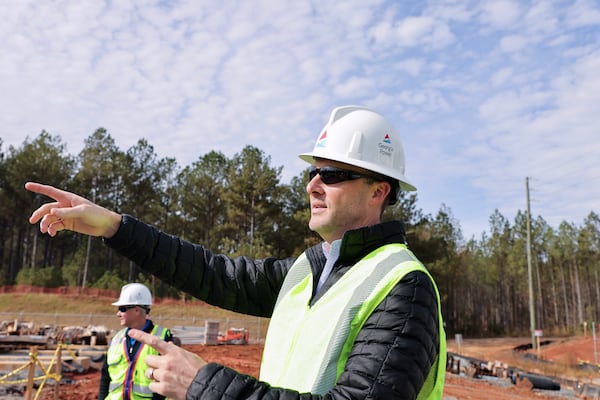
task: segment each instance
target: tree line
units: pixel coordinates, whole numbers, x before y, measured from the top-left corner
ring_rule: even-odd
[[[320,242],[319,237],[308,229],[309,205],[305,188],[308,178],[308,168],[285,184],[281,182],[282,167],[271,165],[270,155],[251,145],[230,158],[215,150],[201,155],[189,165],[180,166],[174,158],[159,158],[152,145],[142,138],[128,150],[121,150],[106,129],[100,128],[84,140],[84,148],[75,156],[67,153],[65,144],[59,136],[43,131],[34,139],[26,138],[21,146],[4,149],[0,140],[0,285],[26,284],[51,287],[70,286],[118,289],[127,282],[140,281],[151,285],[158,296],[183,296],[171,287],[142,272],[138,267],[102,244],[102,239],[63,231],[53,239],[39,233],[38,227],[27,223],[31,212],[49,199],[27,192],[23,186],[29,180],[50,184],[82,195],[115,211],[130,214],[165,231],[232,257],[245,255],[257,258],[272,256],[281,258],[298,255],[307,247]],[[447,332],[470,336],[527,335],[530,331],[529,290],[527,250],[527,213],[519,211],[511,222],[497,210],[489,217],[489,230],[477,238],[465,239],[451,210],[443,204],[435,215],[425,214],[418,206],[416,193],[401,193],[399,202],[384,213],[384,219],[402,219],[406,224],[409,247],[428,268],[438,283]],[[530,219],[531,266],[536,329],[542,329],[545,334],[570,334],[581,328],[582,324],[599,320],[600,282],[598,275],[600,264],[600,217],[591,211],[580,225],[565,221],[554,229],[540,216]]]

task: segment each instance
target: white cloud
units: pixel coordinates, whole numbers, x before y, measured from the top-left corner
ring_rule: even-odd
[[[592,26],[600,24],[600,7],[596,1],[590,0],[578,0],[572,5],[570,5],[567,9],[566,21],[568,26],[573,27],[577,27]]]
[[[499,86],[508,81],[512,75],[513,71],[510,67],[505,67],[507,68],[503,68],[496,72],[492,75],[491,83],[495,86]]]
[[[334,88],[336,97],[343,99],[368,96],[369,94],[373,92],[374,86],[372,81],[364,77],[352,77],[347,80],[339,84]]]
[[[395,32],[400,45],[409,46],[417,46],[423,39],[425,37],[433,31],[435,24],[435,19],[428,17],[408,17],[397,24]]]
[[[416,76],[420,74],[423,67],[425,61],[421,59],[410,58],[410,59],[403,60],[398,63],[398,67],[403,70],[407,72],[412,76]]]
[[[505,29],[513,26],[519,19],[521,15],[521,9],[518,1],[491,0],[489,1],[485,1],[481,3],[481,12],[483,21],[487,23],[495,29]]]
[[[531,8],[526,12],[525,19],[526,30],[531,34],[546,35],[551,35],[556,30],[559,23],[558,15],[551,2],[539,2],[532,4]]]
[[[75,155],[97,127],[105,127],[123,150],[144,136],[161,156],[173,156],[184,166],[213,149],[231,155],[250,143],[270,154],[274,165],[283,165],[285,181],[305,166],[295,155],[311,148],[332,107],[347,103],[361,103],[376,108],[398,125],[406,145],[408,174],[419,189],[419,200],[426,213],[433,213],[445,202],[472,234],[478,225],[485,230],[488,217],[496,207],[509,217],[523,204],[524,176],[532,175],[540,214],[577,221],[598,204],[600,181],[596,162],[599,94],[600,47],[599,6],[595,1],[535,2],[506,1],[412,3],[380,0],[336,2],[222,1],[218,7],[196,1],[169,3],[147,0],[142,7],[130,2],[1,2],[0,49],[0,137],[6,146],[21,144],[25,135],[36,136],[43,128],[64,138]],[[551,197],[547,188],[575,188]]]
[[[411,16],[398,20],[395,19],[396,16],[391,16],[390,18],[380,21],[369,30],[369,36],[379,47],[386,48],[401,47],[408,48],[420,46],[425,46],[426,49],[437,49],[442,48],[452,43],[455,39],[454,35],[446,23],[442,20],[427,16]]]
[[[527,39],[521,36],[515,35],[510,35],[505,37],[500,40],[500,47],[502,51],[510,53],[517,52],[522,50],[526,47],[527,43]]]
[[[426,44],[436,48],[445,46],[454,40],[454,36],[448,28],[446,24],[429,17],[409,17],[397,24],[396,31],[396,37],[400,46],[417,46],[421,44]]]

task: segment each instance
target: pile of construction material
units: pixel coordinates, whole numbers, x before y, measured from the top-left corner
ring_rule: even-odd
[[[44,325],[37,327],[32,322],[22,322],[17,320],[0,322],[0,351],[7,351],[24,348],[35,345],[41,348],[47,348],[58,343],[97,346],[107,345],[109,338],[114,332],[110,329],[104,326],[66,326]]]

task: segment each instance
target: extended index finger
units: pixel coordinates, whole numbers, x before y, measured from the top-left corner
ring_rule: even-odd
[[[49,185],[46,185],[34,182],[26,182],[25,185],[25,189],[29,190],[29,191],[47,196],[56,200],[60,200],[60,198],[65,192],[62,190]]]
[[[38,194],[44,195],[57,201],[44,204],[34,211],[28,221],[33,224],[38,222],[45,214],[50,214],[52,209],[59,207],[61,203],[65,201],[67,192],[49,185],[46,185],[34,182],[27,182],[25,185],[25,189]]]
[[[160,354],[164,355],[168,353],[169,346],[168,343],[156,336],[142,331],[137,329],[130,329],[128,335],[136,340],[148,345],[157,350]]]

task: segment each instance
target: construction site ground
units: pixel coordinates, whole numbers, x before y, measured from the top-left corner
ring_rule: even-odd
[[[459,347],[453,340],[448,340],[448,351],[487,361],[500,361],[509,365],[517,363],[533,372],[546,375],[563,375],[573,379],[590,382],[594,379],[594,375],[578,373],[574,366],[582,361],[592,364],[596,361],[596,347],[592,337],[581,337],[552,339],[549,344],[540,347],[536,355],[545,361],[533,361],[523,364],[523,354],[512,351],[517,346],[529,343],[526,338],[488,339],[462,340]],[[540,400],[573,399],[590,399],[598,397],[589,397],[579,394],[533,389],[531,383],[525,379],[519,380],[513,385],[508,379],[481,377],[477,378],[466,375],[447,372],[444,393],[444,400],[474,400],[478,399],[515,400],[536,399]],[[220,345],[216,346],[194,345],[184,345],[183,347],[196,353],[206,360],[218,362],[249,375],[257,377],[263,345],[249,345]],[[99,371],[92,370],[85,373],[68,374],[67,378],[73,379],[72,383],[61,385],[59,398],[66,400],[87,400],[96,399],[99,380]],[[41,398],[49,400],[54,398],[53,388],[46,388]]]

